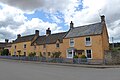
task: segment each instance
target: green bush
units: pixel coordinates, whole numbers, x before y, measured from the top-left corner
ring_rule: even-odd
[[[88,58],[84,55],[83,54],[80,58],[84,59]]]
[[[9,50],[8,49],[4,49],[1,53],[1,56],[8,56],[9,54]]]
[[[75,54],[74,58],[78,58],[77,54],[76,56]]]
[[[36,52],[32,52],[27,56],[31,57],[35,57],[36,56]]]
[[[52,53],[52,56],[50,57],[55,58],[60,58],[61,52],[59,51],[57,52]]]

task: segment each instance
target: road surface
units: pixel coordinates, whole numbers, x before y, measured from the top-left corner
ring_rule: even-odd
[[[9,61],[0,61],[0,80],[120,80],[120,68],[107,68],[103,69],[91,68],[72,67],[66,66],[48,65],[44,64],[28,63],[25,63]]]

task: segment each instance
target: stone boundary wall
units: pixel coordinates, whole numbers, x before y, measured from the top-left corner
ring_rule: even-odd
[[[105,51],[105,57],[104,55],[105,60],[105,64],[120,64],[120,50],[119,52],[117,51]]]

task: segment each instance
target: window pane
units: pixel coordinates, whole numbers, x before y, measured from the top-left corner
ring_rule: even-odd
[[[90,41],[90,37],[88,37],[87,36],[86,41]]]
[[[91,41],[90,37],[86,37],[85,45],[87,46],[91,46]]]
[[[68,52],[68,57],[72,57],[72,52]]]
[[[59,47],[59,43],[57,43],[56,45],[57,49]]]
[[[70,39],[70,46],[73,47],[74,45],[74,39]]]
[[[91,53],[87,53],[87,58],[91,58]]]
[[[91,50],[86,50],[87,56],[87,58],[93,58],[91,57],[92,53],[91,55]]]

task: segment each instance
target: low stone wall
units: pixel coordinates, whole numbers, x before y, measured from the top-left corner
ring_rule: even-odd
[[[105,64],[120,64],[120,52],[114,51],[105,51]]]

